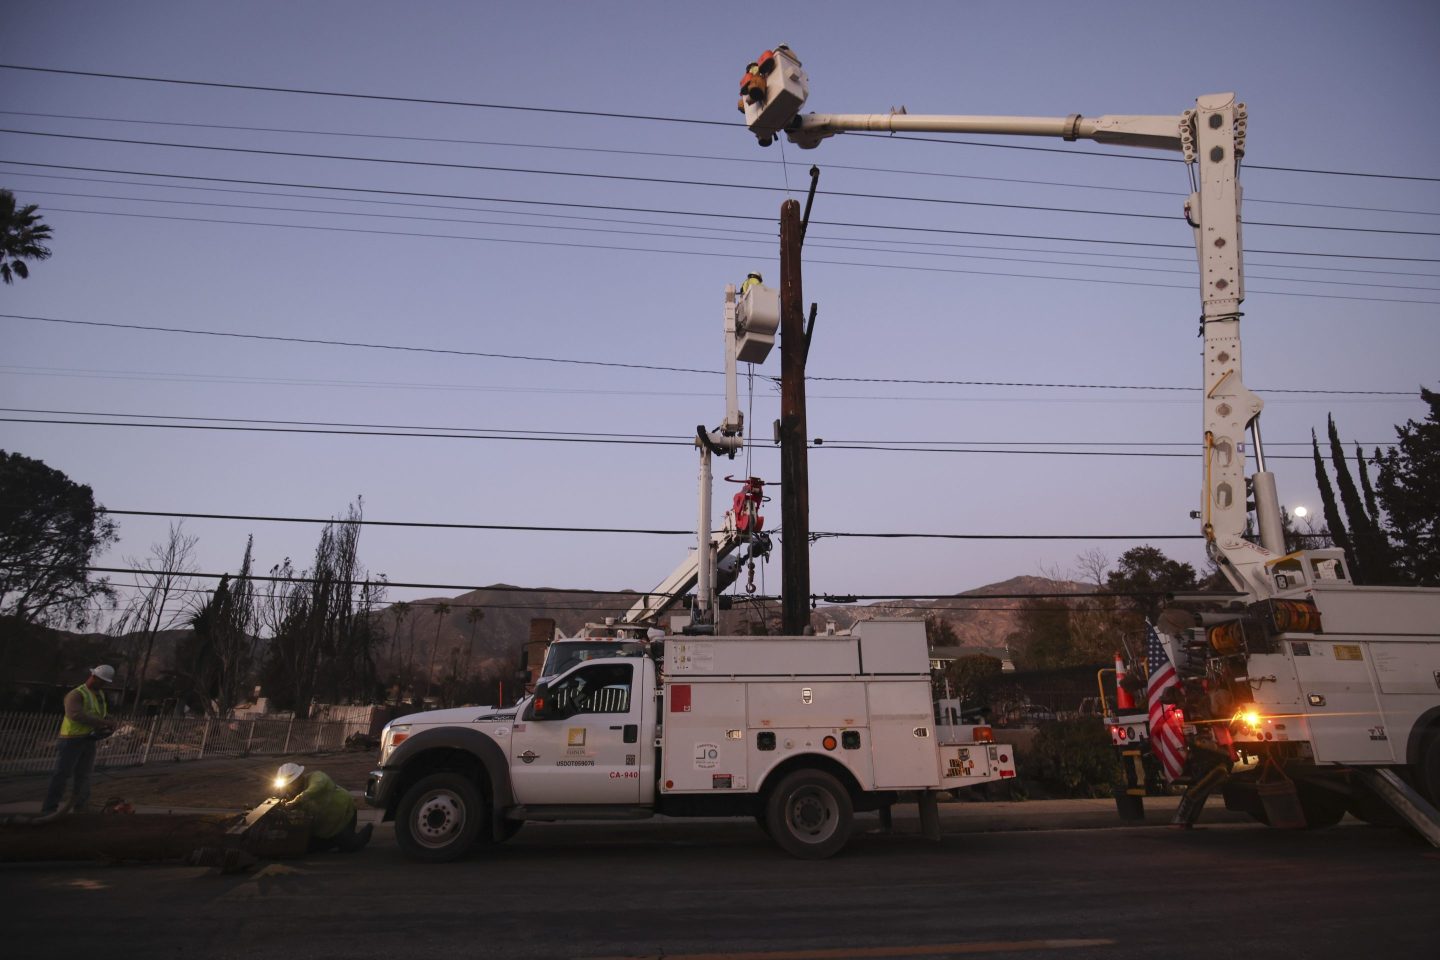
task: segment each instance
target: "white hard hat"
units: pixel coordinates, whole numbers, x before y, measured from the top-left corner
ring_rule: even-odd
[[[288,786],[303,774],[305,769],[304,766],[294,763],[286,763],[281,766],[277,772],[275,783],[276,787],[282,788]]]
[[[115,679],[115,669],[109,665],[99,665],[91,670],[91,674],[107,684],[113,683]]]

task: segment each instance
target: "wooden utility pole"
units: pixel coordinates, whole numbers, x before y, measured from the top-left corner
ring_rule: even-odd
[[[801,254],[803,237],[799,201],[787,200],[782,204],[780,225],[781,395],[779,438],[781,449],[781,501],[784,544],[782,559],[782,598],[783,634],[802,635],[810,624],[810,603],[808,473],[805,376],[807,346],[802,285]]]

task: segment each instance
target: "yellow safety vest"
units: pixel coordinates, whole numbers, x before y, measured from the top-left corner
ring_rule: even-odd
[[[107,705],[104,697],[90,690],[86,685],[83,684],[76,688],[81,695],[84,702],[86,712],[94,716],[107,717]],[[88,736],[95,729],[87,724],[71,720],[67,714],[62,720],[59,736],[63,738],[72,738]]]

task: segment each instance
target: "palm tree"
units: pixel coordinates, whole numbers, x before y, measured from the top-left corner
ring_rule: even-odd
[[[406,671],[401,668],[400,645],[401,626],[412,611],[411,605],[404,601],[398,601],[390,608],[394,621],[394,632],[391,645],[391,654],[392,666],[396,673],[397,679],[396,685],[397,689],[395,701],[397,708],[403,698],[405,685],[405,675]]]
[[[15,277],[28,278],[29,272],[26,260],[45,260],[51,256],[51,250],[43,244],[51,238],[51,227],[41,222],[36,212],[38,208],[33,204],[18,209],[13,193],[7,190],[0,190],[0,280],[10,285]]]
[[[465,618],[466,622],[469,627],[469,635],[464,660],[462,679],[468,682],[470,675],[470,668],[476,631],[479,624],[485,617],[484,610],[478,607],[470,607],[467,612]]]
[[[434,666],[440,632],[446,618],[449,614],[451,609],[449,604],[442,601],[437,603],[431,608],[436,620],[436,631],[432,642],[429,665],[427,671],[425,694],[429,695],[434,672]]]

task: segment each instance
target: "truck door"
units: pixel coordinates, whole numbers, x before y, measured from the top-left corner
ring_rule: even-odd
[[[575,668],[550,683],[550,694],[558,715],[556,719],[534,720],[532,707],[514,728],[511,744],[511,776],[517,802],[529,805],[560,804],[638,804],[641,780],[641,728],[646,697],[640,695],[635,660],[597,660]]]

